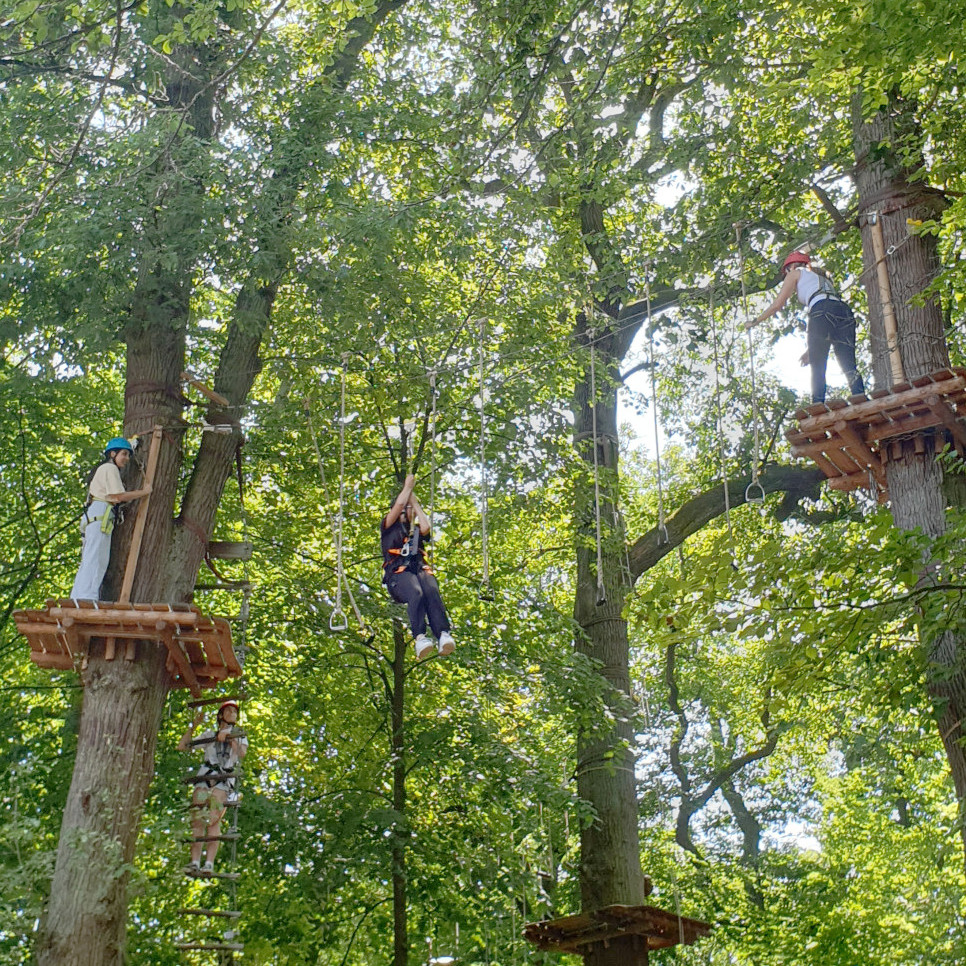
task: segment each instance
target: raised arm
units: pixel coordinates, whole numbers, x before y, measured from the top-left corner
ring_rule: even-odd
[[[428,535],[430,531],[429,517],[421,506],[414,492],[409,499],[413,509],[414,517],[420,530],[420,533],[424,536]]]
[[[383,521],[383,528],[387,529],[395,523],[399,518],[406,506],[410,501],[415,480],[413,474],[407,474],[403,487]]]

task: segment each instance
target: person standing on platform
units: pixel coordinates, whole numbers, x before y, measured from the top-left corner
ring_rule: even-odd
[[[147,496],[151,491],[150,484],[138,490],[126,491],[120,475],[131,459],[133,447],[127,439],[115,436],[106,446],[103,460],[92,473],[88,489],[88,503],[81,520],[83,548],[81,561],[69,596],[76,600],[98,600],[102,583],[110,562],[111,538],[116,519],[116,505]]]
[[[745,323],[745,328],[750,329],[780,311],[794,294],[808,311],[807,336],[807,351],[802,357],[802,365],[811,365],[812,403],[824,402],[826,395],[826,372],[829,349],[833,350],[853,395],[864,394],[864,383],[857,369],[855,349],[856,325],[852,310],[837,292],[834,286],[825,274],[812,268],[810,257],[803,252],[795,251],[788,255],[782,266],[784,281],[776,298],[758,317]]]

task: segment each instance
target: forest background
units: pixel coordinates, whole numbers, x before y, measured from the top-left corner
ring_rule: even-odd
[[[847,290],[860,318],[860,364],[871,373],[862,243],[856,224],[856,118],[886,113],[902,122],[891,149],[937,197],[934,217],[902,218],[904,236],[933,240],[941,266],[918,289],[941,304],[951,360],[963,364],[964,124],[960,65],[965,46],[943,3],[522,3],[86,2],[22,0],[0,20],[0,392],[0,616],[0,963],[29,962],[47,904],[75,756],[83,694],[76,675],[35,669],[10,613],[67,593],[78,558],[83,482],[106,438],[139,432],[137,399],[156,390],[130,377],[138,346],[170,333],[182,366],[231,393],[230,434],[203,432],[204,400],[186,387],[181,462],[171,472],[167,509],[190,498],[205,446],[225,447],[214,539],[253,541],[244,724],[248,736],[239,891],[246,962],[292,964],[555,962],[522,941],[522,924],[578,910],[578,832],[593,816],[575,781],[579,738],[618,716],[632,738],[643,871],[656,883],[655,904],[716,924],[712,937],[656,960],[714,964],[932,964],[965,961],[962,820],[928,690],[922,635],[962,623],[959,586],[920,596],[922,534],[901,532],[874,498],[820,490],[810,469],[757,507],[734,503],[689,516],[699,499],[791,466],[782,431],[803,400],[765,370],[770,335],[746,338],[744,297],[774,287],[781,256],[806,241]],[[176,741],[189,720],[182,691],[167,701],[135,856],[119,870],[127,885],[129,963],[182,963],[186,793]],[[435,558],[459,648],[447,663],[403,661],[380,580],[377,527],[408,465],[435,514]],[[591,377],[620,398],[626,417],[598,479],[619,508],[602,521],[629,634],[632,708],[609,702],[592,653],[574,646],[580,560],[597,542],[580,401]],[[962,574],[964,522],[956,508],[929,553]],[[337,590],[339,495],[346,578],[372,636],[361,631]],[[215,613],[238,613],[237,598],[198,592],[195,601]],[[244,503],[229,473],[235,441],[243,434]],[[641,447],[641,421],[657,418],[660,453]],[[351,614],[346,632],[328,628],[338,602]],[[190,594],[198,563],[168,580]],[[794,312],[769,331],[795,330]],[[404,857],[405,903],[395,902]]]

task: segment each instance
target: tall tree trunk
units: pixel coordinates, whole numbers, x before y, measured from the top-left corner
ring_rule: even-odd
[[[942,204],[941,196],[921,180],[925,164],[921,154],[922,140],[911,105],[896,95],[871,118],[863,118],[860,93],[853,103],[853,133],[860,204],[866,284],[868,289],[875,379],[877,386],[892,386],[882,309],[885,294],[878,289],[870,216],[874,212],[881,224],[886,255],[885,261],[897,331],[898,349],[906,382],[949,366],[940,305],[934,297],[919,298],[938,273],[939,263],[936,240],[932,235],[909,235],[907,219],[922,220],[934,217]],[[929,656],[927,682],[936,710],[937,723],[951,771],[962,818],[966,804],[966,673],[963,658],[963,640],[948,631],[935,639],[921,641]],[[887,483],[895,525],[902,530],[920,529],[934,539],[944,533],[946,500],[942,470],[929,439],[923,453],[916,453],[915,440],[903,440],[901,456],[891,455],[887,467]],[[930,580],[928,559],[923,562],[923,581]],[[966,849],[966,827],[960,827]]]
[[[628,588],[623,535],[615,524],[618,462],[617,411],[617,360],[613,338],[603,331],[596,334],[594,375],[596,398],[592,395],[589,363],[575,391],[575,445],[588,467],[577,484],[575,499],[577,578],[574,617],[580,629],[575,645],[577,652],[599,663],[604,699],[613,717],[614,725],[602,723],[578,736],[577,794],[591,805],[595,818],[581,829],[580,887],[583,909],[589,911],[614,904],[638,905],[646,897],[640,857],[627,624],[621,614]],[[638,966],[647,962],[646,943],[624,936],[594,950],[584,960],[597,966]],[[600,547],[605,601],[599,601],[597,520],[601,531]],[[595,335],[586,331],[586,320],[580,316],[576,335],[583,345]],[[596,410],[597,500],[595,489],[594,450],[594,406]]]
[[[165,429],[132,601],[189,601],[213,528],[218,504],[241,438],[241,411],[260,367],[259,346],[270,319],[278,283],[291,258],[287,234],[276,229],[289,215],[304,173],[280,148],[275,170],[282,173],[259,213],[257,247],[276,274],[249,280],[240,290],[214,387],[230,401],[228,410],[209,407],[208,422],[235,424],[232,434],[204,433],[178,517],[172,519],[182,462],[181,381],[193,272],[207,242],[197,231],[197,208],[206,186],[185,174],[177,156],[181,138],[188,138],[197,152],[214,136],[214,97],[219,86],[212,82],[223,66],[205,47],[184,45],[166,59],[167,106],[181,111],[184,124],[164,148],[158,197],[148,201],[140,272],[125,333],[127,345],[126,434],[138,435],[159,424]],[[155,743],[170,682],[162,647],[154,642],[138,642],[137,661],[104,661],[103,646],[94,647],[83,679],[85,690],[73,779],[65,808],[50,901],[36,949],[37,966],[120,966],[124,960],[128,871],[134,855],[140,815],[153,772]],[[326,68],[319,88],[344,90],[376,28],[407,0],[381,0],[372,12],[353,18],[344,27],[340,52]],[[125,561],[130,535],[125,528],[119,532],[107,581],[116,581]],[[159,3],[160,18],[183,19],[192,8]],[[307,144],[320,137],[313,114],[300,133]]]
[[[391,749],[392,757],[394,822],[391,845],[393,904],[393,966],[407,966],[409,954],[407,899],[406,849],[410,835],[407,815],[405,737],[405,662],[407,638],[400,620],[393,619],[393,686],[391,708]]]

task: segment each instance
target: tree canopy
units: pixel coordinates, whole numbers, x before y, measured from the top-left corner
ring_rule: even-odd
[[[792,460],[782,430],[802,403],[771,356],[775,341],[801,327],[793,311],[750,341],[742,329],[791,246],[810,244],[859,314],[860,368],[871,372],[869,273],[858,229],[860,169],[887,155],[906,165],[908,192],[928,213],[900,219],[907,238],[934,241],[940,264],[912,301],[940,300],[948,356],[963,365],[961,232],[966,218],[960,40],[941,4],[867,0],[857,5],[715,2],[696,4],[330,2],[19,0],[0,23],[0,432],[0,614],[0,963],[28,963],[46,913],[85,701],[78,674],[35,668],[10,614],[69,593],[86,477],[109,436],[146,433],[157,410],[179,428],[166,482],[155,587],[237,619],[241,600],[206,577],[188,522],[209,513],[211,539],[253,542],[252,562],[218,567],[253,584],[246,638],[244,727],[250,742],[240,819],[239,931],[247,961],[269,964],[552,963],[521,938],[524,924],[581,909],[581,833],[594,824],[598,806],[581,793],[589,766],[607,780],[630,763],[642,869],[657,887],[649,902],[715,924],[709,939],[655,956],[658,962],[914,966],[963,958],[963,817],[939,731],[933,640],[966,637],[961,599],[966,519],[952,494],[941,534],[899,530],[874,496],[825,490],[815,466]],[[128,877],[127,962],[186,963],[175,943],[200,931],[178,911],[203,894],[184,878],[188,764],[175,746],[190,717],[183,690],[168,697],[133,860],[117,859],[117,877]],[[380,587],[379,524],[409,470],[434,519],[434,561],[459,645],[453,658],[419,663],[399,646],[405,618]],[[607,661],[589,631],[586,573],[607,560],[608,621],[626,621],[629,692],[614,697]],[[883,112],[895,121],[895,140],[856,160],[856,127]],[[182,368],[231,392],[223,411],[176,378]],[[951,495],[964,472],[950,452],[940,458]],[[757,508],[745,488],[760,475],[766,498]],[[337,603],[348,613],[347,631],[329,627]],[[336,578],[343,569],[361,624]],[[232,463],[242,436],[240,487]]]

